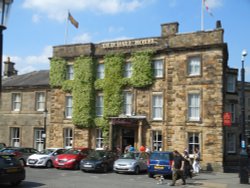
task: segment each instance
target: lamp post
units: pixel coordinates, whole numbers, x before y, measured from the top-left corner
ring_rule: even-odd
[[[46,108],[43,113],[44,121],[44,132],[42,136],[43,138],[44,143],[43,146],[45,150],[46,148],[46,133],[47,127],[46,123],[47,117],[48,112]]]
[[[0,68],[0,97],[1,97],[2,89],[2,63],[3,47],[3,30],[7,29],[6,28],[6,24],[8,17],[9,12],[11,5],[13,2],[13,0],[0,0],[0,65],[1,63]],[[1,98],[0,99],[1,101]]]
[[[248,171],[247,166],[248,168],[248,156],[246,151],[246,147],[245,124],[245,72],[244,65],[245,57],[247,56],[247,52],[248,51],[244,50],[242,52],[242,56],[241,63],[242,61],[241,76],[241,115],[241,143],[240,162],[240,183],[243,184],[248,184],[249,182]]]

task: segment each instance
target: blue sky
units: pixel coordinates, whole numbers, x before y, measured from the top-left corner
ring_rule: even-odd
[[[174,22],[179,22],[179,33],[195,32],[201,30],[201,10],[202,0],[14,0],[9,17],[7,28],[4,32],[3,61],[8,55],[15,64],[16,68],[20,74],[26,73],[35,70],[49,69],[49,62],[48,58],[52,56],[52,47],[65,44],[65,36],[67,12],[69,10],[74,18],[79,22],[79,28],[77,29],[69,23],[68,27],[67,44],[94,42],[93,43],[123,39],[128,39],[160,36],[161,29],[160,25],[163,23]],[[214,15],[212,16],[205,9],[204,16],[204,30],[210,30],[214,29],[217,20],[221,20],[224,31],[224,42],[228,43],[229,57],[228,65],[233,68],[241,68],[241,53],[244,48],[249,52],[245,62],[246,74],[246,81],[250,81],[250,20],[250,0],[206,0],[210,12]]]

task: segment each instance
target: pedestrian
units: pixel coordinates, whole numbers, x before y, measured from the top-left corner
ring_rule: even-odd
[[[150,154],[151,152],[150,148],[147,146],[146,147],[145,151]]]
[[[200,156],[200,152],[198,148],[196,147],[194,150],[194,155],[193,166],[192,164],[193,168],[193,172],[194,174],[198,174],[200,170],[200,160],[201,160]]]
[[[189,154],[187,149],[185,149],[183,153],[184,163],[184,176],[186,180],[188,176],[189,177],[192,178],[192,170],[191,172],[192,168],[191,159],[190,160]]]
[[[174,186],[178,177],[180,177],[181,178],[183,182],[182,185],[185,185],[186,183],[186,181],[184,175],[184,159],[182,155],[176,150],[173,151],[173,155],[174,159],[173,157],[172,170],[172,184],[171,182],[170,186]]]

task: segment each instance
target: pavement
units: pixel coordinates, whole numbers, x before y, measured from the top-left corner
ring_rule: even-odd
[[[195,188],[250,188],[250,184],[240,184],[240,180],[239,175],[238,173],[230,173],[206,172],[201,172],[201,173],[195,176],[191,179],[187,179],[187,184],[185,185],[181,185],[182,181],[180,180],[178,180],[175,187]],[[249,183],[250,181],[250,176],[249,178]]]

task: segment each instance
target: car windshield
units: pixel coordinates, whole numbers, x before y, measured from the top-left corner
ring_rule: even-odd
[[[151,160],[170,160],[170,153],[152,153],[150,157]]]
[[[106,154],[106,152],[104,151],[94,151],[92,152],[88,155],[86,159],[91,160],[99,160],[103,158]]]
[[[5,149],[1,150],[1,152],[14,153],[16,151],[13,149]]]
[[[76,154],[76,155],[80,153],[81,150],[77,149],[69,149],[65,151],[65,154]]]
[[[130,153],[125,153],[120,156],[120,159],[138,159],[139,155],[139,153],[135,153],[129,152]]]
[[[41,151],[37,154],[46,154],[46,155],[50,154],[56,150],[54,149],[46,149]]]
[[[19,161],[15,159],[15,158],[14,156],[4,155],[0,155],[0,168],[12,167],[18,165],[19,165]]]

